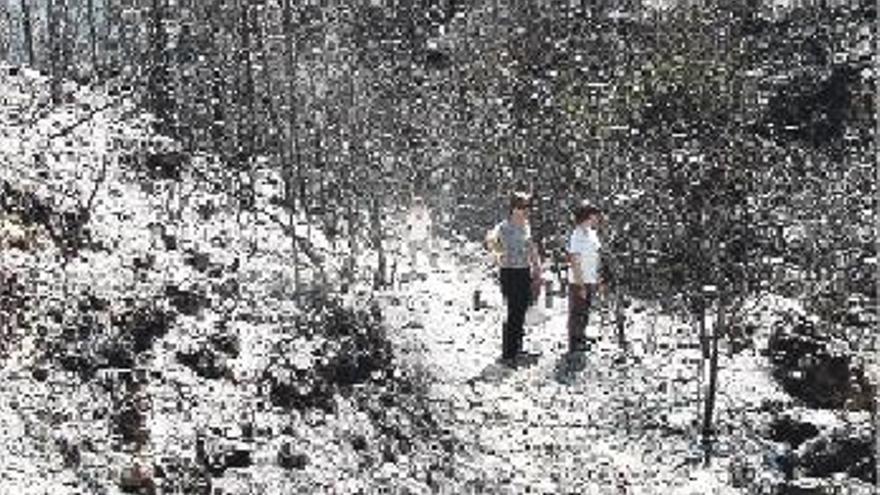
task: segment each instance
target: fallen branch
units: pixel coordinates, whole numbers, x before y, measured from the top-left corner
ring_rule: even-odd
[[[264,211],[261,212],[265,214],[280,227],[285,234],[291,237],[296,241],[298,245],[314,265],[318,265],[324,263],[322,255],[315,252],[317,250],[323,250],[325,254],[329,254],[326,249],[318,248],[313,245],[308,239],[295,234],[293,229],[276,216]]]
[[[66,136],[75,129],[81,125],[92,120],[95,115],[115,105],[117,102],[114,100],[109,102],[101,107],[91,111],[86,115],[81,117],[73,123],[63,128],[56,133],[48,136],[48,139],[54,139]]]

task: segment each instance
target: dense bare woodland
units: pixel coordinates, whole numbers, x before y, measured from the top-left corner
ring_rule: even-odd
[[[669,493],[868,494],[877,490],[876,8],[875,1],[571,1],[449,0],[326,2],[277,0],[8,0],[0,4],[0,484],[0,494],[205,493]],[[531,230],[543,260],[543,292],[528,314],[525,346],[535,359],[513,369],[499,364],[504,303],[483,234],[505,216],[508,194],[516,189],[531,192]],[[573,205],[585,199],[601,208],[608,290],[593,310],[587,330],[592,345],[574,361],[566,356],[567,241]],[[424,198],[433,226],[422,252],[410,252],[408,213],[415,197]]]

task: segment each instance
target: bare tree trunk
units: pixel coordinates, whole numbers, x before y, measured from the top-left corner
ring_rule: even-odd
[[[725,314],[726,308],[725,306],[726,302],[723,297],[719,297],[717,304],[716,322],[713,328],[711,339],[711,355],[709,363],[709,379],[708,390],[705,400],[702,429],[702,438],[705,449],[705,456],[704,460],[707,465],[711,462],[712,444],[714,437],[713,418],[716,396],[718,373],[719,338],[725,327],[726,323]]]
[[[172,106],[173,99],[169,95],[169,74],[170,70],[167,52],[167,35],[163,24],[165,16],[165,9],[164,0],[152,0],[151,8],[150,33],[149,49],[150,53],[148,83],[148,98],[150,109],[154,114],[159,122],[159,132],[174,136],[174,112]]]
[[[47,19],[49,54],[50,90],[52,105],[61,105],[63,97],[63,71],[65,63],[62,59],[62,32],[64,20],[62,12],[65,10],[63,4],[66,0],[49,0],[47,7]]]
[[[371,234],[373,247],[377,250],[378,260],[378,265],[374,277],[373,283],[374,289],[384,288],[386,285],[387,260],[383,244],[383,231],[381,217],[381,191],[373,191],[371,194],[371,209],[370,213],[371,219]]]
[[[297,198],[296,189],[300,181],[300,171],[299,148],[297,144],[296,81],[296,75],[298,52],[293,32],[291,7],[290,0],[282,0],[282,20],[285,48],[285,78],[287,82],[287,97],[290,101],[287,124],[289,142],[284,142],[282,146],[282,156],[288,155],[284,151],[289,145],[291,149],[290,156],[295,156],[295,179],[291,177],[289,169],[290,163],[282,158],[282,162],[285,187],[285,202],[290,211],[288,221],[291,234],[292,250],[294,262],[294,292],[299,296],[301,284],[298,257],[298,248],[296,227],[298,209],[296,203]]]
[[[12,38],[11,27],[11,15],[6,4],[0,5],[0,59],[5,60],[10,60],[10,39]]]
[[[221,46],[222,40],[222,24],[217,21],[217,17],[225,13],[221,10],[222,0],[213,0],[213,12],[208,14],[211,34],[211,44],[213,59],[211,70],[212,74],[210,87],[212,107],[212,121],[210,125],[210,137],[212,149],[218,151],[220,156],[225,159],[230,155],[227,151],[228,141],[226,137],[226,122],[227,117],[225,95],[225,79],[222,68],[225,64],[223,54],[225,47]]]
[[[251,161],[255,152],[254,139],[254,91],[253,60],[251,34],[251,30],[256,27],[251,22],[252,11],[249,0],[244,0],[240,7],[241,11],[238,25],[241,46],[238,52],[239,60],[239,66],[244,68],[244,79],[242,87],[237,88],[241,95],[241,100],[238,107],[244,109],[239,118],[241,129],[238,133],[239,137],[238,144],[241,155],[238,160],[240,166],[245,167],[251,172]]]
[[[115,77],[118,70],[118,64],[119,52],[121,45],[121,28],[117,14],[118,10],[114,0],[104,0],[105,4],[103,8],[104,16],[104,37],[102,51],[102,61],[101,65],[104,72],[104,77],[108,79]]]
[[[87,19],[89,27],[90,46],[92,70],[92,76],[93,80],[100,80],[101,78],[97,53],[97,36],[95,18],[94,0],[87,0]]]
[[[29,0],[21,0],[22,19],[25,50],[27,57],[27,64],[33,68],[35,62],[33,46],[33,34],[31,18],[31,13]]]

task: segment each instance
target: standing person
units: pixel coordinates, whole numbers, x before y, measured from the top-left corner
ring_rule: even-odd
[[[420,250],[424,256],[430,256],[429,250],[429,242],[431,238],[433,225],[428,211],[423,199],[419,196],[415,196],[413,200],[413,204],[406,218],[407,238],[412,272],[417,271],[417,255]]]
[[[587,345],[585,332],[588,321],[589,312],[598,290],[604,290],[604,282],[600,274],[601,264],[600,255],[601,243],[598,236],[597,229],[601,220],[601,210],[584,201],[575,208],[575,226],[568,241],[569,281],[570,285],[568,307],[568,347],[570,354],[587,350]]]
[[[517,192],[512,195],[509,204],[509,217],[497,225],[487,233],[486,244],[493,253],[500,268],[500,279],[502,294],[507,304],[507,317],[503,326],[502,347],[502,363],[508,366],[515,366],[522,353],[524,330],[523,326],[526,312],[532,297],[531,283],[532,277],[531,271],[540,267],[540,260],[536,246],[531,238],[528,217],[530,198],[527,193]]]

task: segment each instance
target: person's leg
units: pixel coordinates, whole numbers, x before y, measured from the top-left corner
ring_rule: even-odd
[[[527,269],[515,271],[515,277],[512,289],[511,298],[509,323],[511,335],[511,347],[510,352],[514,355],[521,353],[523,349],[524,325],[525,316],[530,300],[530,276]]]
[[[584,350],[586,343],[585,331],[587,324],[590,294],[588,287],[586,299],[581,298],[577,293],[577,286],[569,285],[568,337],[569,341],[568,346],[570,352]]]
[[[512,291],[512,281],[509,270],[502,269],[500,275],[502,295],[505,301],[507,308],[507,314],[503,323],[502,336],[502,359],[512,359],[516,353],[512,348],[512,340],[511,323],[514,318],[514,298],[511,297]]]

